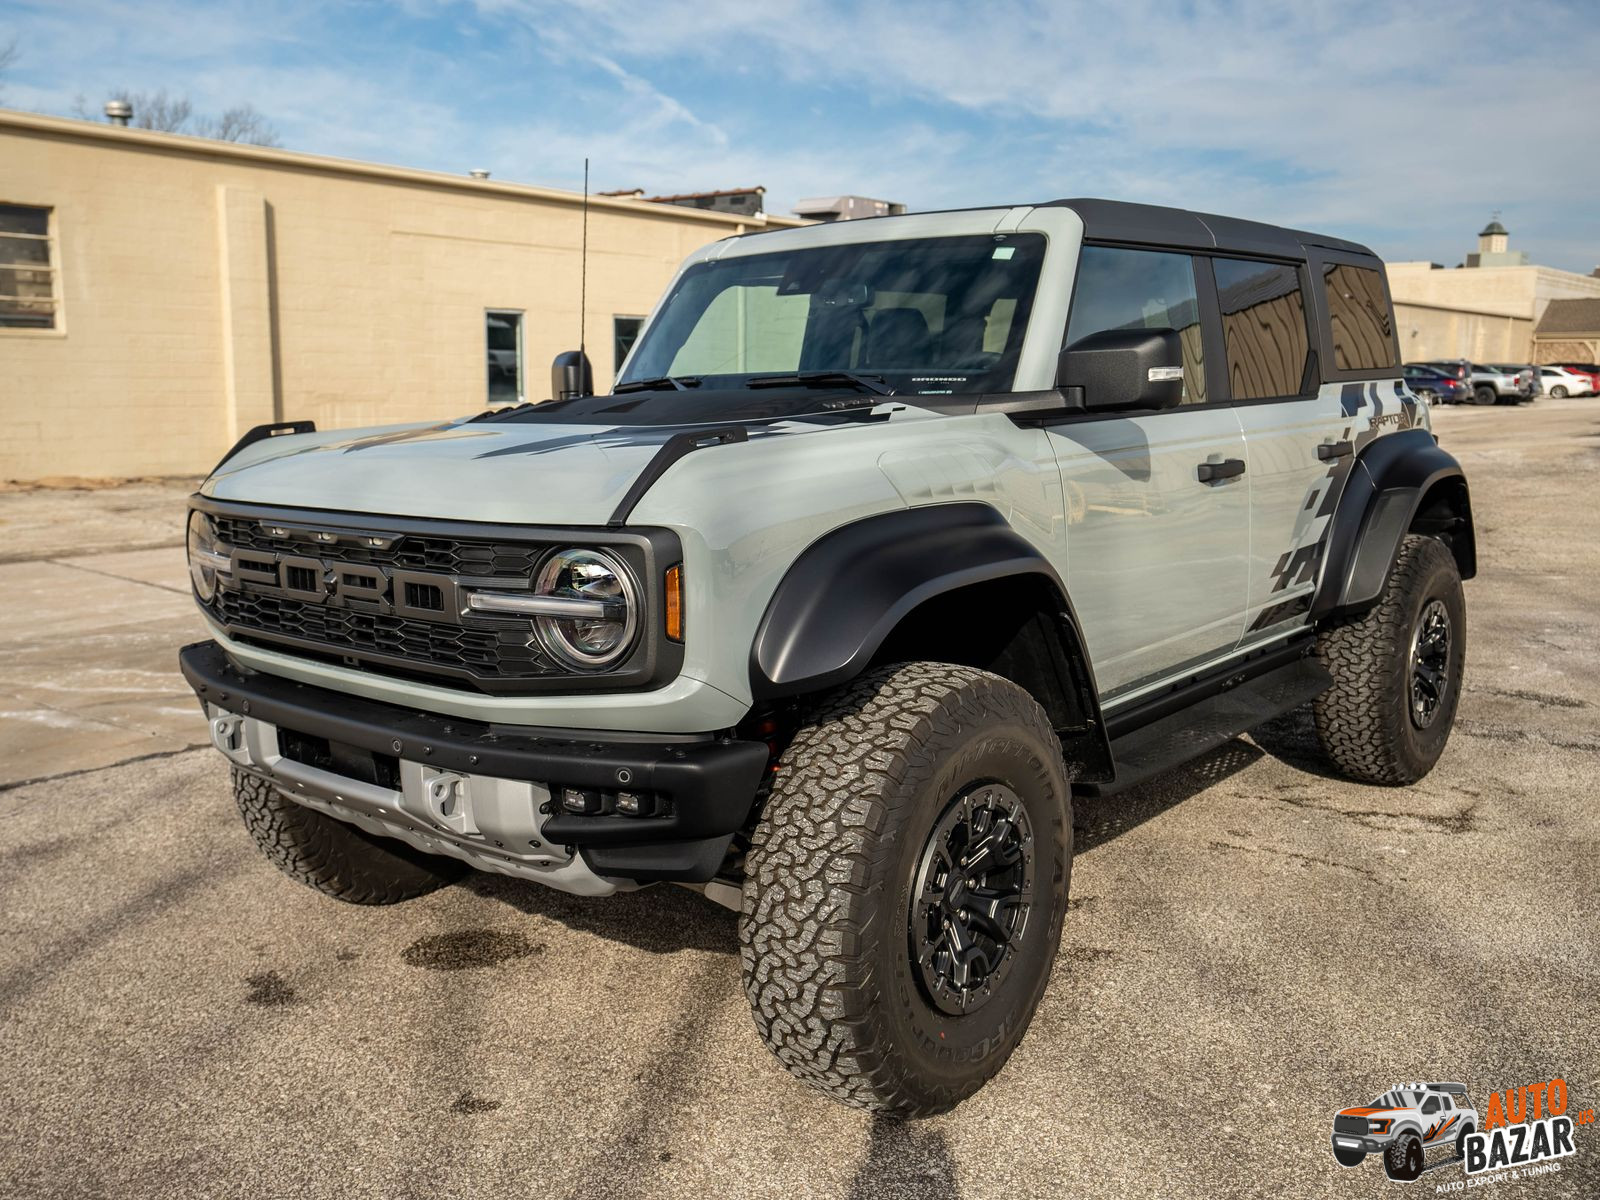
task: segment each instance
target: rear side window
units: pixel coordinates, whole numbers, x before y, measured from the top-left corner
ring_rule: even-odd
[[[1185,254],[1087,245],[1080,255],[1066,342],[1069,347],[1089,335],[1111,330],[1171,329],[1178,333],[1182,347],[1184,391],[1181,403],[1188,405],[1206,403],[1204,360],[1193,260]]]
[[[1369,370],[1393,367],[1396,359],[1393,330],[1382,277],[1378,271],[1348,264],[1327,264],[1323,272],[1331,330],[1335,368],[1339,370]]]
[[[1232,398],[1240,401],[1302,394],[1313,377],[1307,370],[1310,353],[1310,337],[1299,271],[1291,265],[1219,258],[1213,261],[1222,320]]]

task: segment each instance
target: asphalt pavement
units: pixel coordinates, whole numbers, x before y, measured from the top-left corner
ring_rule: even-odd
[[[1460,1079],[1483,1106],[1490,1091],[1564,1077],[1574,1112],[1600,1106],[1600,503],[1600,400],[1438,410],[1435,429],[1470,473],[1482,571],[1467,587],[1470,633],[1467,687],[1455,733],[1437,770],[1413,789],[1362,788],[1333,776],[1317,757],[1307,718],[1297,714],[1123,797],[1078,803],[1079,848],[1063,948],[1040,1013],[1011,1063],[978,1095],[944,1117],[904,1125],[840,1107],[791,1080],[757,1040],[740,987],[734,915],[678,888],[586,901],[488,875],[390,909],[345,907],[283,878],[253,848],[232,806],[225,769],[174,666],[177,646],[198,636],[180,549],[182,481],[109,490],[0,492],[0,1196],[588,1197],[1370,1196],[1392,1190],[1375,1159],[1345,1171],[1329,1153],[1331,1115],[1406,1079]],[[1485,1195],[1600,1195],[1600,1133],[1583,1126],[1559,1173],[1494,1184]],[[1462,1177],[1446,1166],[1411,1187],[1416,1195]]]

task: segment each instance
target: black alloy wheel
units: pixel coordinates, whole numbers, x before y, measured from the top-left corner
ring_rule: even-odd
[[[1025,806],[1015,792],[1000,783],[977,783],[952,800],[930,834],[921,855],[911,901],[909,950],[930,1002],[941,1011],[960,1016],[982,1007],[1005,977],[1025,933],[1033,893],[1032,830]]]
[[[1437,717],[1451,683],[1450,674],[1451,626],[1448,611],[1443,601],[1437,598],[1431,600],[1422,610],[1414,627],[1411,640],[1409,693],[1411,721],[1419,729],[1428,729]]]

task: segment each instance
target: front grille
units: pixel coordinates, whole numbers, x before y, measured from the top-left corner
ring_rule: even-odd
[[[1368,1132],[1368,1123],[1365,1118],[1341,1115],[1336,1117],[1334,1127],[1335,1133],[1360,1136],[1366,1136]]]
[[[226,625],[349,651],[353,656],[376,655],[463,672],[482,678],[537,678],[559,673],[561,669],[537,645],[530,646],[530,628],[526,622],[448,624],[357,611],[266,594],[225,589],[219,591],[215,604],[216,614]]]
[[[387,676],[492,694],[611,692],[659,686],[674,677],[682,665],[683,647],[660,637],[661,583],[665,567],[682,560],[681,543],[668,530],[479,524],[286,509],[231,506],[200,498],[193,507],[211,516],[219,545],[233,555],[235,570],[205,607],[230,636],[242,643]],[[576,672],[544,652],[527,617],[469,610],[466,593],[476,590],[526,591],[550,551],[568,545],[598,545],[622,560],[640,586],[641,630],[630,654],[610,671]]]
[[[512,576],[526,581],[548,547],[490,540],[416,534],[396,535],[387,547],[369,547],[342,540],[336,548],[311,536],[290,531],[289,536],[277,537],[263,532],[260,519],[217,515],[215,519],[219,540],[227,546],[267,553],[291,554],[317,558],[337,557],[338,561],[472,577]]]

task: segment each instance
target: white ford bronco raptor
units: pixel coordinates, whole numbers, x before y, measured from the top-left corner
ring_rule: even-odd
[[[760,1033],[791,1073],[844,1102],[909,1116],[947,1110],[992,1077],[1022,1038],[1056,961],[1072,863],[1072,797],[1120,790],[1308,702],[1324,749],[1338,767],[1369,784],[1410,784],[1432,768],[1448,738],[1461,689],[1465,626],[1462,582],[1476,567],[1467,483],[1401,375],[1382,264],[1359,244],[1234,219],[1095,199],[854,221],[730,238],[693,253],[644,327],[610,395],[586,395],[578,355],[558,359],[558,399],[439,423],[350,432],[270,425],[246,434],[193,497],[187,537],[194,592],[213,637],[181,652],[248,827],[267,856],[293,877],[340,900],[377,905],[418,896],[476,867],[595,897],[663,881],[691,884],[738,911],[745,986]]]

